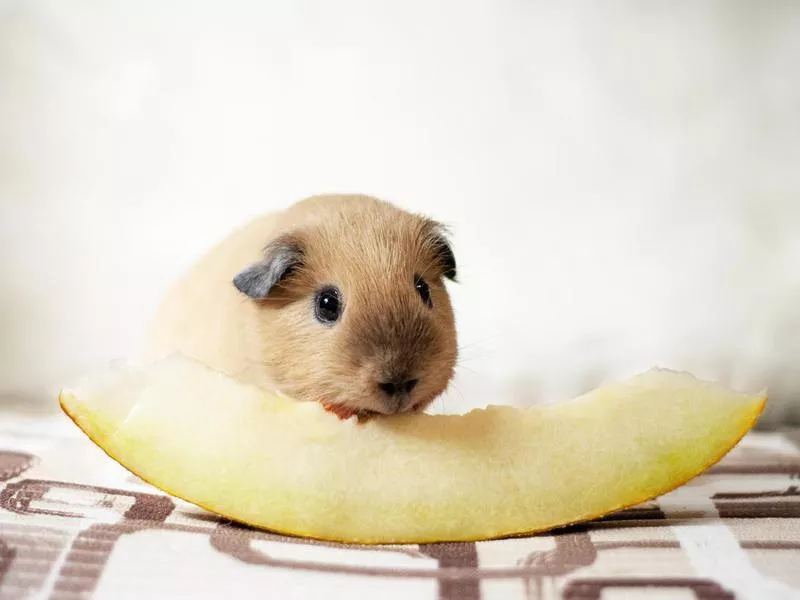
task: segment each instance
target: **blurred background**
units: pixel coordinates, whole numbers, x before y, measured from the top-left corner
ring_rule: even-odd
[[[765,424],[800,420],[800,3],[788,1],[647,2],[428,1],[160,2],[0,0],[0,403],[53,408],[57,387],[115,358],[131,356],[147,319],[163,291],[199,254],[243,221],[317,192],[360,192],[376,195],[450,224],[462,282],[452,287],[463,353],[458,378],[436,409],[454,413],[488,403],[528,404],[558,400],[656,365],[682,369],[750,391],[768,386],[773,396]]]

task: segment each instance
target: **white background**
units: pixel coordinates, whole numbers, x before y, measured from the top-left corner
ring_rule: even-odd
[[[657,364],[684,369],[750,390],[769,385],[774,395],[771,418],[800,413],[800,5],[795,2],[668,2],[398,1],[392,2],[0,1],[0,394],[50,402],[58,385],[115,357],[129,356],[160,293],[201,251],[250,216],[319,192],[352,191],[374,194],[445,221],[452,227],[461,283],[452,287],[463,349],[459,377],[438,408],[454,412],[489,403],[557,400]]]

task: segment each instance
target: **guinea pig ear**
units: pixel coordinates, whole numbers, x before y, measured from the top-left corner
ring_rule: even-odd
[[[444,237],[439,237],[436,243],[437,255],[442,263],[443,271],[443,275],[450,280],[455,281],[457,277],[456,259],[449,243]]]
[[[264,250],[264,259],[247,267],[234,277],[233,284],[238,290],[253,299],[260,300],[267,298],[274,288],[289,277],[291,273],[303,265],[303,250],[299,240],[291,236],[281,236],[269,244]]]
[[[438,223],[432,222],[432,246],[436,257],[440,263],[443,276],[450,280],[455,281],[457,277],[457,271],[456,260],[450,244],[446,236],[447,232],[445,227]]]

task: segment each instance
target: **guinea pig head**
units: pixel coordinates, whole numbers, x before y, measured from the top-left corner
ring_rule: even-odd
[[[258,304],[258,316],[269,339],[264,339],[261,355],[280,391],[299,400],[313,400],[350,412],[371,412],[391,414],[424,409],[446,389],[453,375],[457,354],[455,322],[445,280],[456,278],[456,260],[439,223],[395,209],[381,207],[282,233],[265,248],[264,260],[246,268],[233,280],[237,288]]]

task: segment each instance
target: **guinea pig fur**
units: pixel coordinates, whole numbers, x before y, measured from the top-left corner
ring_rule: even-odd
[[[266,214],[234,232],[202,257],[165,297],[150,326],[143,357],[151,360],[179,351],[244,382],[271,389],[300,401],[319,401],[342,416],[373,413],[390,414],[424,409],[449,386],[457,357],[456,331],[451,302],[443,280],[456,278],[456,261],[440,224],[425,217],[410,213],[379,199],[358,195],[330,195],[309,197],[280,212]]]

